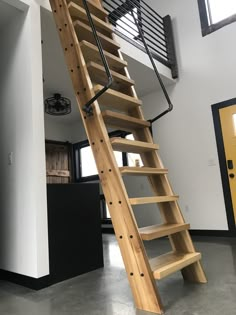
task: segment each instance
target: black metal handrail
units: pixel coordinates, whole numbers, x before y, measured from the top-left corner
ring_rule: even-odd
[[[159,82],[165,97],[168,104],[168,108],[160,114],[155,117],[154,118],[149,120],[149,121],[151,124],[168,113],[173,110],[173,105],[171,101],[167,91],[163,82],[160,75],[153,58],[150,50],[146,42],[145,38],[143,34],[143,31],[138,22],[133,12],[132,13],[137,29],[139,30],[139,35],[142,41],[150,60],[152,64],[154,70]]]
[[[83,0],[83,4],[86,11],[87,17],[93,33],[93,35],[97,45],[101,59],[105,69],[108,80],[107,84],[91,99],[86,103],[83,107],[84,112],[89,115],[92,115],[93,110],[92,108],[92,104],[103,94],[110,88],[113,82],[113,80],[111,72],[103,50],[101,42],[97,34],[96,28],[92,19],[88,5],[86,0]]]
[[[178,71],[176,58],[174,44],[171,20],[169,16],[162,17],[151,7],[143,0],[103,0],[104,7],[109,13],[109,20],[115,27],[115,33],[146,53],[146,50],[136,24],[137,22],[142,31],[144,38],[145,36],[146,43],[150,50],[152,57],[171,69],[173,78],[178,78]],[[133,14],[135,14],[136,21],[135,23]]]

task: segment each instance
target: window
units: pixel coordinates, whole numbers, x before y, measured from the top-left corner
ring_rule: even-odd
[[[236,21],[236,1],[234,0],[198,0],[199,9],[201,22],[202,31],[202,35],[204,36],[213,32],[226,25]]]
[[[98,173],[96,165],[91,148],[88,141],[84,141],[73,145],[74,153],[74,157],[75,171],[74,169],[76,183],[77,182],[83,182],[87,181],[98,180]],[[127,165],[127,157],[125,153],[114,151],[114,152],[118,167],[123,167],[121,166]],[[124,137],[128,134],[118,131],[109,134],[110,137]]]
[[[143,165],[140,155],[135,153],[127,153],[127,158],[128,166],[133,167],[142,167]],[[134,140],[134,138],[132,134],[130,134],[126,136],[126,139],[133,140]]]

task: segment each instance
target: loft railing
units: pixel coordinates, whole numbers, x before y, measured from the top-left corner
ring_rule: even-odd
[[[109,20],[115,27],[115,33],[145,52],[146,52],[139,30],[140,28],[142,30],[142,34],[153,58],[157,60],[171,69],[173,78],[178,78],[178,71],[173,36],[171,19],[169,15],[162,17],[143,0],[103,0],[104,7],[109,13]],[[136,21],[138,22],[138,27],[136,22]]]

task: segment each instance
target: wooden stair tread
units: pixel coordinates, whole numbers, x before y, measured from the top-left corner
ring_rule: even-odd
[[[98,49],[97,46],[94,45],[84,40],[80,43],[80,47],[81,46],[86,62],[88,62],[93,61],[99,64],[102,64],[101,57]],[[108,62],[110,69],[115,71],[119,71],[123,69],[127,66],[127,62],[112,54],[106,51],[104,51],[104,53]]]
[[[88,19],[86,12],[84,8],[71,1],[68,5],[68,9],[71,16],[73,20],[78,19],[82,19],[86,21],[87,23]],[[100,19],[93,14],[91,14],[91,16],[93,20],[95,26],[100,29],[100,31],[104,30],[109,33],[112,33],[113,29],[112,25],[105,22]]]
[[[103,106],[115,109],[126,112],[131,109],[136,108],[142,105],[142,101],[135,98],[122,93],[114,90],[112,89],[108,89],[103,95],[99,97],[98,101],[101,107],[102,106]],[[94,92],[97,93],[104,87],[101,85],[98,85],[94,86]]]
[[[87,2],[90,12],[96,16],[101,19],[105,19],[108,15],[108,13],[105,9],[100,6],[98,6],[95,2],[91,0],[87,0]],[[73,0],[74,3],[83,8],[84,8],[83,1],[81,0]],[[71,1],[72,0],[67,0],[67,3],[70,3]]]
[[[125,152],[136,153],[148,152],[149,151],[158,150],[158,145],[151,143],[143,142],[139,141],[129,140],[122,138],[117,138],[115,137],[110,139],[111,143],[114,150],[117,151]]]
[[[188,230],[190,228],[190,224],[163,224],[159,225],[156,225],[139,228],[139,232],[143,240],[147,241],[159,238],[173,234],[184,230]]]
[[[114,126],[118,128],[119,129],[129,131],[133,131],[137,129],[150,127],[150,122],[143,120],[130,116],[115,112],[107,110],[102,112],[102,115],[105,122],[108,126]]]
[[[154,203],[171,202],[179,200],[177,195],[173,195],[171,196],[160,196],[148,197],[134,198],[129,198],[131,205],[136,205],[147,204]]]
[[[96,43],[92,32],[91,27],[82,22],[77,20],[73,23],[77,36],[79,40],[80,41],[87,40],[85,41],[91,42],[91,43],[96,45]],[[120,49],[120,45],[116,42],[108,37],[99,32],[97,32],[97,34],[100,39],[103,49],[111,53],[117,53],[117,50]]]
[[[92,82],[98,83],[103,85],[107,84],[107,75],[103,66],[91,61],[87,65],[87,66]],[[135,82],[127,77],[118,73],[114,71],[111,71],[111,72],[113,79],[112,88],[119,90],[122,90],[130,87],[134,85]]]
[[[201,258],[201,254],[197,252],[193,253],[183,253],[171,252],[169,253],[168,253],[152,259],[150,259],[150,265],[155,279],[159,280],[167,276],[188,266],[200,260]]]
[[[122,167],[118,169],[120,169],[121,175],[125,175],[140,176],[155,175],[167,174],[168,172],[168,170],[166,169],[152,168],[148,167]]]

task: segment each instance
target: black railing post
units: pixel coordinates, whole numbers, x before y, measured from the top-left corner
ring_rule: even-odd
[[[164,29],[165,33],[167,42],[167,53],[170,64],[172,75],[172,76],[174,79],[178,78],[178,70],[176,54],[175,49],[174,39],[172,25],[171,17],[168,15],[163,18],[163,21]]]

